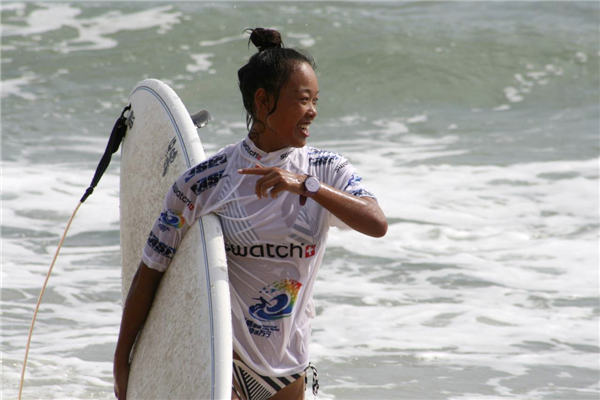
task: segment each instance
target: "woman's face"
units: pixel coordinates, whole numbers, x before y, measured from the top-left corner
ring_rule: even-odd
[[[288,146],[297,147],[303,147],[310,135],[309,128],[311,123],[317,115],[317,105],[319,90],[318,82],[315,72],[309,64],[303,62],[297,64],[292,71],[288,80],[281,88],[275,112],[269,115],[268,113],[272,108],[273,99],[269,96],[268,109],[261,112],[267,115],[260,119],[265,122],[265,132],[261,132],[261,141],[265,151],[274,151]]]

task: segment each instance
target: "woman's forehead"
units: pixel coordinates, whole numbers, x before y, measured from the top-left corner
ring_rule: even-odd
[[[318,80],[314,71],[312,67],[307,63],[302,63],[302,64],[293,69],[289,76],[288,80],[284,86],[294,91],[307,91],[314,92],[319,90],[318,84]]]

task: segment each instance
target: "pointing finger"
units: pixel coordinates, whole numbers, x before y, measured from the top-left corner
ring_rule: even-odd
[[[250,168],[238,169],[238,173],[243,174],[266,175],[270,170],[270,169],[264,167],[257,163],[256,163],[254,167]]]
[[[246,168],[244,169],[238,169],[238,173],[243,174],[261,175],[265,175],[270,171],[264,168]]]

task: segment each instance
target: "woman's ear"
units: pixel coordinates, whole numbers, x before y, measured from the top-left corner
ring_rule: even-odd
[[[256,114],[259,119],[263,120],[272,108],[271,100],[271,96],[268,94],[264,88],[258,88],[254,95],[254,103],[256,110]]]

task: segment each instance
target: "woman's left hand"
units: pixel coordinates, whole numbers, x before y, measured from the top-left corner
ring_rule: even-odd
[[[255,175],[259,175],[263,176],[256,182],[255,191],[258,197],[261,198],[269,196],[276,198],[280,192],[287,191],[301,195],[304,191],[304,187],[303,183],[306,178],[306,175],[296,174],[291,172],[277,167],[262,167],[257,164],[254,168],[238,169],[239,174]]]

